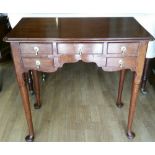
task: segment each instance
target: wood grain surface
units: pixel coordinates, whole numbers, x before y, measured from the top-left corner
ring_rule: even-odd
[[[110,72],[104,72],[93,63],[86,64],[81,62],[73,64],[65,64],[62,69],[54,73],[49,74],[45,83],[41,83],[42,101],[42,108],[34,111],[33,104],[35,100],[34,96],[30,97],[34,125],[35,127],[35,141],[102,141],[129,141],[125,134],[130,97],[132,76],[132,72],[127,72],[126,80],[124,86],[123,97],[124,107],[121,109],[116,108],[116,101],[119,78],[119,72],[108,73]],[[3,67],[5,80],[4,81],[3,90],[0,94],[0,141],[24,141],[24,137],[27,132],[27,126],[24,115],[22,103],[18,86],[16,81],[14,69],[12,63],[9,63],[2,66]],[[133,141],[155,141],[155,116],[154,118],[155,106],[154,101],[155,97],[153,88],[148,84],[149,94],[145,96],[139,93],[139,95],[135,119],[133,125],[134,131],[138,133]]]

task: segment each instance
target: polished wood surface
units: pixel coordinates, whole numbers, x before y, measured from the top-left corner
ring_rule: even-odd
[[[150,36],[150,35],[134,18],[130,17],[123,17],[125,18],[119,17],[121,18],[117,17],[112,18],[23,18],[17,25],[11,33],[7,35],[9,41],[15,41],[13,40],[22,41],[28,41],[30,38],[30,41],[42,40],[47,41],[57,39],[55,40],[70,39],[71,38],[83,40],[85,38],[106,40],[111,40],[128,39],[126,40],[133,39],[145,39],[149,40],[154,38]]]
[[[13,53],[13,59],[15,66],[16,73],[16,77],[18,82],[19,87],[22,98],[23,104],[24,109],[26,118],[29,131],[29,135],[27,136],[26,136],[25,140],[28,141],[33,141],[34,137],[34,132],[32,120],[30,105],[28,92],[26,84],[25,75],[24,71],[23,70],[23,66],[21,65],[20,52],[18,46],[19,48],[19,43],[13,44],[11,42],[11,47],[13,50],[12,55]]]
[[[122,97],[123,88],[125,79],[126,70],[121,70],[120,73],[119,86],[118,90],[118,94],[117,98],[116,105],[121,108],[123,106]]]
[[[74,63],[81,60],[88,63],[93,62],[99,67],[100,67],[105,71],[116,71],[128,69],[134,72],[134,77],[130,103],[128,122],[127,135],[130,140],[136,135],[132,131],[132,124],[134,116],[139,87],[141,80],[147,47],[149,40],[154,39],[147,31],[138,24],[134,18],[63,18],[23,18],[17,25],[5,38],[6,42],[11,42],[12,52],[13,57],[14,57],[16,72],[21,93],[29,130],[29,134],[26,138],[26,141],[33,141],[34,137],[34,132],[31,115],[30,104],[28,97],[27,89],[22,76],[30,70],[35,70],[34,75],[36,94],[36,100],[40,108],[40,95],[39,82],[36,71],[49,72],[55,72],[66,63]],[[122,90],[119,90],[120,97]]]

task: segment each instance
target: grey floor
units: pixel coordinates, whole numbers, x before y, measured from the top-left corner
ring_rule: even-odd
[[[124,106],[122,109],[118,109],[115,104],[117,93],[119,73],[117,72],[112,73],[108,72],[104,72],[93,63],[88,64],[86,63],[79,62],[72,64],[65,64],[63,68],[54,73],[48,74],[47,79],[45,83],[41,82],[41,92],[42,108],[38,110],[34,110],[33,106],[34,100],[34,96],[30,97],[33,120],[35,132],[35,141],[112,141],[129,141],[125,134],[127,123],[128,111],[129,105],[132,74],[129,70],[127,74],[126,81],[124,87],[123,98]],[[19,91],[12,62],[9,62],[5,64],[1,64],[3,69],[3,89],[0,95],[0,141],[24,141],[24,137],[26,136],[28,131]],[[150,84],[148,86],[149,94],[144,96],[140,93],[139,95],[136,113],[133,125],[133,129],[136,134],[134,141],[155,141],[155,92]]]

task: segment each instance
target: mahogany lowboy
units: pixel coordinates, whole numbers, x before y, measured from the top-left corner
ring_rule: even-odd
[[[11,42],[12,53],[14,61],[17,78],[20,89],[29,130],[29,134],[26,138],[26,141],[33,141],[34,137],[34,133],[29,100],[26,84],[24,80],[24,73],[26,73],[30,70],[33,70],[33,75],[36,99],[35,108],[40,108],[41,104],[40,99],[40,95],[39,80],[37,75],[37,71],[46,72],[55,72],[58,68],[62,67],[64,63],[73,63],[81,60],[88,63],[92,62],[96,63],[98,67],[102,67],[103,71],[121,71],[120,78],[117,101],[116,105],[120,108],[123,104],[121,98],[123,89],[123,85],[125,77],[125,70],[129,69],[134,72],[134,76],[132,84],[131,97],[128,120],[127,135],[130,140],[136,135],[131,130],[138,92],[141,79],[148,42],[154,38],[133,18],[23,18],[11,32],[7,35],[5,39],[7,42]]]

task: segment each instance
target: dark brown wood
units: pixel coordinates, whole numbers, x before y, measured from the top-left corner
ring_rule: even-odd
[[[123,58],[117,57],[119,58],[113,57],[115,58],[108,58],[107,61],[107,66],[110,67],[120,67],[121,61],[122,63],[122,68],[132,68],[130,69],[135,70],[136,62],[137,57],[121,57]]]
[[[18,83],[22,84],[20,85],[19,86],[23,102],[24,109],[28,125],[29,129],[29,134],[30,135],[26,136],[25,140],[28,141],[33,141],[34,137],[34,133],[32,119],[30,105],[29,99],[28,92],[26,84],[26,80],[25,82],[24,79],[23,74],[20,74],[18,71],[17,76]]]
[[[21,60],[23,60],[23,64],[25,68],[29,68],[31,70],[35,69],[36,70],[41,71],[45,71],[47,72],[51,70],[51,71],[54,70],[55,70],[54,65],[54,61],[53,59],[37,58],[31,59],[26,57],[25,59],[25,57]],[[38,66],[37,64],[38,61]]]
[[[125,68],[135,72],[133,84],[128,122],[128,138],[133,138],[132,127],[133,118],[136,106],[136,101],[141,80],[144,64],[148,41],[154,38],[133,18],[23,18],[12,31],[6,36],[5,40],[11,43],[12,51],[15,62],[15,66],[18,77],[18,82],[20,87],[27,120],[29,129],[29,134],[28,139],[32,139],[34,135],[27,91],[23,80],[21,77],[22,74],[30,70],[34,70],[33,75],[36,94],[36,105],[41,105],[40,100],[40,95],[39,80],[37,75],[37,71],[48,72],[54,72],[63,66],[64,63],[73,63],[81,60],[88,63],[93,62],[95,63],[105,71],[118,71],[122,70],[120,78],[118,98],[117,100],[120,106],[125,73]]]
[[[144,65],[146,52],[147,48],[147,42],[143,42],[142,44],[141,42],[140,48],[139,46],[141,53],[137,59],[138,62],[137,63],[136,72],[134,72],[133,81],[131,91],[131,96],[130,103],[129,112],[128,121],[127,136],[129,139],[133,139],[135,137],[135,133],[132,130],[132,125],[135,112],[138,94],[139,89],[141,81]]]
[[[136,73],[134,73],[133,84],[132,83],[131,95],[130,106],[129,110],[128,123],[127,137],[130,139],[133,139],[135,137],[135,133],[131,131],[133,130],[131,129],[132,127],[133,118],[135,113],[136,103],[137,98],[138,94],[138,92],[140,84],[138,84],[134,81],[136,81]]]
[[[7,35],[8,41],[33,41],[42,41],[61,40],[59,41],[66,40],[84,40],[88,40],[88,38],[92,40],[118,40],[122,39],[133,40],[149,40],[154,38],[133,18],[131,17],[127,17],[121,18],[123,17],[105,18],[101,17],[95,18],[97,17],[93,18],[23,18],[15,27],[12,31],[12,32]]]
[[[138,41],[137,43],[132,42],[134,43],[130,42],[132,43],[116,43],[112,42],[114,43],[108,43],[108,54],[119,54],[119,53],[124,55],[125,56],[137,56],[138,53],[137,53],[139,45]],[[124,51],[119,50],[123,47],[125,47]]]
[[[19,47],[19,43],[11,43],[12,52],[14,64],[15,66],[16,76],[19,86],[24,108],[26,118],[28,126],[29,132],[28,136],[26,136],[25,140],[28,141],[33,141],[34,137],[34,131],[33,127],[31,111],[30,106],[30,104],[28,92],[25,79],[24,69],[22,64],[21,63]]]
[[[92,53],[96,54],[99,53],[97,54],[103,53],[103,45],[101,42],[100,44],[96,43],[82,43],[84,44],[80,43],[82,44],[78,43],[74,43],[75,42],[71,43],[58,43],[58,53],[63,54],[79,54],[80,52],[85,53]]]
[[[146,85],[148,78],[148,77],[150,73],[150,63],[151,59],[147,58],[146,57],[145,62],[144,69],[142,78],[141,89],[142,94],[145,94],[143,95],[147,94]]]
[[[117,107],[121,108],[123,106],[122,97],[123,87],[125,78],[126,70],[121,70],[120,73],[119,86],[118,91],[118,95],[116,103]]]
[[[21,53],[23,57],[34,57],[38,56],[36,57],[41,57],[45,56],[53,54],[52,53],[52,44],[48,43],[49,44],[34,43],[26,44],[28,43],[21,43],[20,45],[21,49]]]
[[[32,73],[33,73],[34,85],[36,99],[36,103],[34,105],[35,110],[36,109],[40,109],[41,105],[40,96],[40,85],[38,73],[36,70],[33,70]]]

